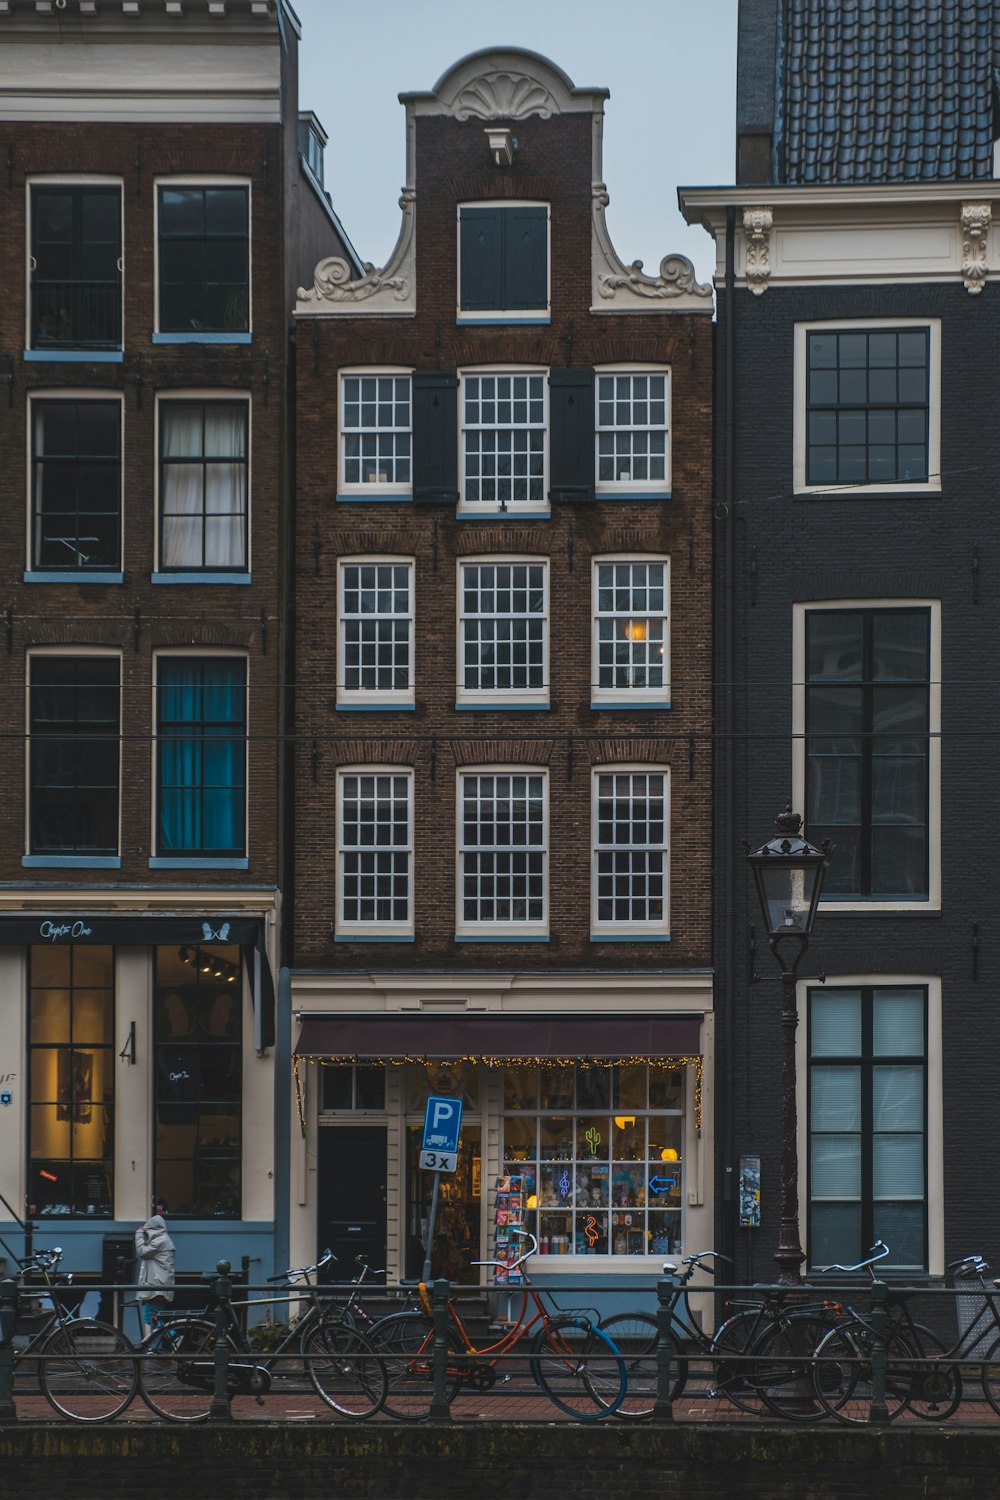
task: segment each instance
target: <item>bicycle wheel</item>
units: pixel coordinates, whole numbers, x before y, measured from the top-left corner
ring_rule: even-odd
[[[214,1395],[215,1379],[214,1357],[216,1330],[214,1323],[208,1320],[185,1318],[164,1322],[145,1340],[139,1351],[139,1392],[153,1412],[169,1421],[184,1423],[196,1423],[208,1420]],[[231,1355],[240,1353],[231,1335],[228,1342]]]
[[[388,1315],[373,1326],[367,1335],[372,1348],[384,1367],[388,1383],[388,1394],[382,1409],[388,1415],[402,1421],[420,1421],[428,1419],[433,1393],[432,1353],[434,1333],[432,1320],[418,1312],[402,1312]],[[447,1373],[446,1400],[452,1401],[460,1388],[463,1377],[462,1368],[452,1363],[453,1351],[449,1350],[449,1363]]]
[[[127,1408],[135,1395],[138,1380],[134,1347],[126,1337],[112,1326],[91,1319],[75,1319],[55,1329],[42,1346],[39,1364],[39,1381],[42,1392],[56,1412],[77,1422],[96,1423],[112,1420]]]
[[[913,1345],[912,1384],[907,1410],[926,1421],[945,1421],[954,1414],[962,1400],[962,1378],[958,1363],[946,1359],[950,1347],[931,1329],[921,1324],[909,1324],[906,1329],[917,1336]]]
[[[364,1335],[348,1324],[320,1322],[308,1329],[300,1346],[306,1370],[317,1393],[334,1410],[352,1419],[363,1420],[375,1415],[384,1405],[388,1389],[387,1369]]]
[[[656,1318],[642,1311],[613,1315],[601,1321],[599,1327],[612,1341],[625,1363],[627,1379],[625,1396],[614,1414],[621,1419],[639,1420],[651,1417],[657,1394],[657,1357],[658,1327]],[[670,1400],[676,1399],[683,1388],[687,1371],[686,1362],[671,1334],[669,1339],[670,1359]]]
[[[754,1365],[750,1357],[751,1348],[768,1325],[761,1308],[748,1308],[727,1319],[716,1332],[711,1342],[710,1353],[713,1360],[714,1383],[711,1394],[718,1397],[724,1397],[739,1409],[758,1416],[766,1409],[759,1385],[753,1378]]]
[[[766,1326],[758,1339],[752,1344],[746,1378],[756,1391],[766,1408],[784,1421],[809,1422],[823,1419],[828,1413],[826,1406],[817,1400],[815,1368],[813,1364],[814,1351],[831,1329],[829,1320],[813,1312],[782,1312]]]
[[[872,1332],[864,1323],[851,1322],[829,1330],[816,1347],[812,1363],[813,1388],[821,1406],[839,1421],[849,1424],[868,1424],[873,1395]],[[908,1344],[896,1333],[888,1341],[885,1386],[885,1401],[890,1421],[896,1419],[906,1408],[913,1393],[915,1356]]]
[[[624,1397],[627,1384],[627,1374],[625,1362],[608,1335],[585,1319],[568,1318],[549,1321],[536,1338],[531,1351],[531,1369],[537,1384],[553,1404],[578,1420],[587,1421],[606,1417],[618,1409]]]
[[[1000,1340],[993,1345],[981,1366],[981,1378],[983,1389],[987,1399],[994,1410],[1000,1415]]]

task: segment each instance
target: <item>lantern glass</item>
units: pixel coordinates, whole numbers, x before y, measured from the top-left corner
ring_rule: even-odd
[[[795,933],[807,936],[811,931],[816,910],[825,862],[822,858],[808,857],[804,860],[778,853],[760,856],[752,861],[764,923],[770,936]]]

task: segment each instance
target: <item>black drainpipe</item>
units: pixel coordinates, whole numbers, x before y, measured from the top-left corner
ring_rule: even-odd
[[[723,1252],[735,1260],[737,1164],[735,1160],[734,1082],[735,990],[735,882],[738,877],[735,829],[735,688],[734,519],[735,472],[734,433],[735,369],[734,350],[735,206],[726,207],[725,305],[725,363],[724,367],[725,437],[723,512],[723,566],[722,615],[724,626],[722,710],[723,749],[722,848],[723,901],[721,1045],[723,1060],[722,1218],[720,1242]]]

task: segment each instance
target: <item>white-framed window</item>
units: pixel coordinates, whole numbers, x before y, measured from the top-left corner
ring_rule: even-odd
[[[593,560],[593,598],[592,707],[620,704],[632,707],[666,708],[670,706],[669,557],[608,556]]]
[[[506,511],[548,515],[547,482],[547,380],[545,370],[484,370],[462,371],[460,381],[461,468],[459,513],[495,515]]]
[[[543,707],[548,705],[548,560],[541,558],[490,558],[458,562],[458,618],[459,628],[457,697],[460,704],[482,706],[493,701],[509,707]]]
[[[595,936],[666,937],[669,932],[669,871],[668,848],[669,812],[669,773],[665,767],[634,766],[596,769],[593,773],[592,836],[592,928]]]
[[[807,836],[814,842],[830,838],[834,846],[822,896],[823,910],[927,911],[941,908],[940,730],[941,726],[941,601],[913,599],[856,599],[797,604],[793,614],[793,800],[804,808]]]
[[[410,370],[365,368],[342,371],[340,375],[340,426],[338,495],[358,499],[409,499],[412,495],[412,404]]]
[[[458,778],[458,853],[457,932],[463,938],[547,937],[548,833],[547,772],[541,769],[486,768],[460,771]]]
[[[412,869],[413,865],[413,772],[393,766],[338,770],[337,835],[338,863],[336,936],[341,939],[352,937],[408,937],[413,933]]]
[[[250,571],[250,492],[251,402],[244,391],[202,390],[174,391],[157,399],[157,566],[154,582],[242,579]]]
[[[371,557],[341,559],[338,564],[338,708],[412,708],[414,701],[414,564],[412,559]]]
[[[458,205],[458,261],[459,273],[457,321],[464,324],[550,323],[550,209],[546,203],[507,200]]]
[[[795,324],[795,364],[793,466],[795,493],[833,496],[839,493],[892,494],[940,491],[941,331],[938,319],[864,319]]]
[[[80,174],[69,177],[35,177],[26,181],[28,237],[26,359],[87,360],[101,362],[121,362],[123,342],[123,184],[121,178],[107,178],[94,174]]]
[[[664,498],[670,491],[669,408],[669,370],[624,366],[619,368],[598,368],[595,373],[596,447],[596,491],[598,496],[619,496],[623,498]]]
[[[159,178],[155,184],[156,297],[154,343],[250,343],[252,338],[251,185],[249,178],[195,175],[186,178]]]
[[[525,1225],[538,1238],[540,1254],[639,1257],[676,1254],[682,1245],[682,1206],[685,1200],[685,1158],[686,1069],[658,1067],[639,1061],[617,1065],[511,1066],[504,1069],[503,1174],[520,1185]]]

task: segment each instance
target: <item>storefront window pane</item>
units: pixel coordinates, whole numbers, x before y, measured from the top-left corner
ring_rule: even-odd
[[[538,1071],[534,1068],[524,1068],[512,1067],[505,1070],[504,1083],[504,1108],[508,1110],[535,1109],[538,1105]]]

